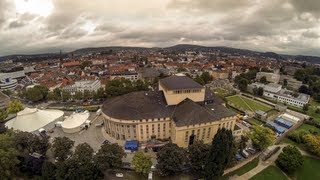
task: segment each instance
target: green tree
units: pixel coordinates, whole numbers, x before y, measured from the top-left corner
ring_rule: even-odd
[[[202,143],[204,142],[202,141],[196,141],[196,142],[188,147],[188,154],[191,165],[192,170],[198,174],[202,176],[203,174],[205,164],[209,153],[210,145]]]
[[[306,103],[303,107],[303,111],[306,112],[309,110],[309,105],[307,104]]]
[[[38,89],[39,89],[43,97],[43,99],[47,99],[47,98],[49,91],[49,89],[45,86],[37,85],[33,88]]]
[[[11,133],[6,133],[4,134],[0,134],[0,179],[11,179],[13,178],[16,171],[16,166],[19,162],[18,158],[17,157],[19,153],[18,152],[15,148],[14,143],[14,135]]]
[[[83,99],[83,93],[80,91],[76,91],[74,97],[74,99],[79,100]]]
[[[8,115],[7,111],[3,110],[0,110],[0,123],[4,121],[8,116]]]
[[[26,91],[26,96],[27,100],[34,102],[36,102],[42,100],[44,97],[40,89],[36,88],[31,88]]]
[[[250,132],[248,132],[247,136],[250,138],[253,144],[257,149],[262,150],[273,144],[273,143],[275,139],[275,135],[273,131],[270,128],[261,126],[252,126]]]
[[[64,177],[70,177],[68,178],[75,177],[76,180],[77,179],[81,178],[82,179],[97,179],[101,174],[97,167],[94,163],[93,160],[93,156],[94,150],[87,143],[78,144],[73,155],[68,161],[67,159],[64,166],[66,174],[63,174]],[[75,167],[77,168],[76,172],[77,172],[75,176],[74,172],[73,172]]]
[[[259,87],[257,91],[257,95],[259,96],[263,96],[264,90],[262,87]]]
[[[278,157],[276,161],[277,166],[278,166],[284,171],[290,174],[291,174],[301,167],[303,164],[303,157],[301,153],[295,146],[289,146],[291,145],[284,147],[282,151]]]
[[[70,92],[66,91],[63,90],[61,93],[61,97],[63,101],[65,101],[71,99],[71,97],[72,97]]]
[[[144,174],[148,174],[149,173],[151,169],[152,163],[150,155],[145,154],[141,151],[137,151],[133,157],[132,164],[135,169],[136,172]]]
[[[307,148],[307,150],[315,155],[320,157],[320,136],[316,135],[308,134],[303,137],[303,138]]]
[[[285,79],[283,81],[283,86],[286,86],[284,87],[288,86],[288,81],[289,80]]]
[[[85,68],[90,66],[92,63],[91,61],[83,61],[80,65],[81,70],[82,69],[86,69]]]
[[[103,144],[95,155],[94,160],[100,170],[103,171],[107,169],[108,168],[118,168],[122,167],[122,158],[126,156],[126,155],[122,147],[121,147],[117,144]]]
[[[8,113],[16,113],[24,109],[23,104],[18,100],[12,100],[14,101],[10,101],[7,109]]]
[[[202,73],[200,77],[206,85],[208,83],[211,81],[212,81],[212,77],[209,73],[209,72],[206,71]]]
[[[198,75],[197,75],[194,80],[200,84],[203,85],[205,85],[205,81]]]
[[[268,82],[266,76],[264,76],[260,78],[260,83],[266,84]]]
[[[92,98],[92,93],[90,91],[86,90],[83,92],[83,100],[88,100]]]
[[[212,142],[212,144],[210,147],[208,156],[206,160],[205,169],[205,177],[208,179],[218,179],[222,176],[225,169],[232,159],[233,157],[234,159],[233,153],[234,143],[232,133],[231,131],[224,128],[220,129],[219,129]]]
[[[35,152],[40,154],[45,155],[50,145],[48,136],[39,136],[35,134],[32,133],[19,131],[15,133],[15,137],[14,139],[15,141],[16,149],[27,154],[31,154]]]
[[[187,159],[185,150],[183,148],[179,147],[175,144],[171,143],[169,143],[165,145],[157,152],[157,160],[158,164],[156,165],[157,169],[161,175],[165,176],[170,175],[172,175],[182,171],[183,166],[186,163]]]
[[[238,147],[240,150],[241,151],[246,148],[247,144],[247,143],[249,139],[247,136],[241,135],[241,137]]]
[[[71,157],[72,153],[71,149],[74,145],[74,141],[73,141],[66,137],[56,137],[53,142],[52,146],[52,150],[54,158],[55,158],[60,162],[66,160],[70,155]]]
[[[51,162],[47,161],[45,161],[42,166],[42,171],[40,179],[47,180],[55,180],[56,170],[57,169],[56,165]]]
[[[243,92],[247,90],[248,82],[248,80],[243,78],[238,82],[238,86],[239,90],[243,91]]]

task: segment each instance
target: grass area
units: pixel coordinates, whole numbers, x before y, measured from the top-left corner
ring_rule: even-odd
[[[320,103],[318,103],[312,100],[309,104],[309,108],[307,112],[307,115],[312,116],[315,121],[320,122],[320,113],[316,113],[317,108],[320,108]]]
[[[320,133],[320,129],[314,126],[306,124],[301,125],[298,129],[297,129],[292,132],[291,131],[289,135],[294,132],[307,131],[311,130],[314,131],[318,132],[319,135]],[[281,144],[288,144],[296,146],[303,150],[307,151],[307,150],[304,144],[302,143],[299,144],[291,140],[288,137],[284,138],[281,142]]]
[[[224,175],[222,179],[226,179],[224,180],[230,179],[228,178],[234,175],[236,175],[240,176],[248,172],[253,169],[258,165],[259,161],[259,157],[257,157],[255,158],[243,166],[238,169],[236,169],[236,170],[229,173],[225,175]]]
[[[295,176],[297,180],[307,180],[320,179],[320,170],[319,172],[320,166],[320,160],[314,159],[313,158],[304,156],[304,163],[301,169],[300,169],[295,173],[294,178]]]
[[[272,109],[272,107],[268,105],[262,103],[249,98],[243,97],[244,96],[235,95],[237,96],[233,96],[227,97],[227,100],[236,105],[244,109],[245,110],[251,111],[255,112],[257,110],[261,110],[266,112],[267,111]]]
[[[273,109],[267,112],[268,116],[269,117],[275,115],[279,113],[279,111],[275,109]]]
[[[299,128],[294,131],[294,132],[307,131],[311,130],[317,132],[319,135],[320,133],[320,129],[314,126],[307,124],[302,124]]]
[[[288,179],[285,175],[278,167],[271,165],[270,165],[259,173],[249,179],[252,180],[286,180]]]
[[[217,88],[213,90],[214,93],[220,97],[226,97],[232,95],[236,94],[235,93],[234,91],[226,89],[221,88]]]
[[[246,121],[253,125],[261,125],[266,124],[258,119],[254,118],[249,118],[251,119],[244,120]]]

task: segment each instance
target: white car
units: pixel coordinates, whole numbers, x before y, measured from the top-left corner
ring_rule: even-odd
[[[122,178],[123,177],[123,173],[116,173],[116,177],[118,177]]]

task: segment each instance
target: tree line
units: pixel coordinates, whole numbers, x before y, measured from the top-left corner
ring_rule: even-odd
[[[95,92],[90,91],[86,90],[84,92],[76,91],[72,96],[71,92],[64,90],[60,88],[57,88],[51,91],[46,87],[41,85],[37,85],[33,87],[21,92],[19,96],[29,101],[36,102],[44,101],[49,100],[57,101],[80,100],[84,101],[91,100],[99,100],[112,97],[121,95],[136,91],[144,91],[149,90],[149,82],[144,82],[140,80],[135,81],[131,81],[123,78],[119,79],[109,80],[105,87],[100,88]]]
[[[302,69],[299,69],[295,72],[294,77],[295,78],[298,80],[304,82],[302,83],[307,85],[303,85],[299,88],[299,92],[311,95],[314,99],[315,101],[320,102],[320,67],[308,66]]]

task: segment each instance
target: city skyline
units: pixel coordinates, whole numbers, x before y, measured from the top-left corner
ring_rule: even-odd
[[[110,46],[166,47],[178,44],[194,44],[208,46],[226,46],[261,51],[273,51],[279,53],[313,55],[320,56],[317,50],[320,46],[320,12],[320,2],[310,0],[304,1],[294,0],[278,1],[242,0],[238,1],[204,0],[195,1],[181,0],[158,0],[147,2],[142,0],[132,1],[127,0],[117,1],[94,0],[90,1],[79,0],[75,1],[49,0],[0,0],[0,56],[12,54],[57,52],[61,49],[68,51],[85,47]]]

